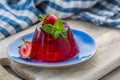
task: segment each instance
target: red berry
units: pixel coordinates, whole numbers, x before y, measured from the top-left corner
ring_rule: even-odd
[[[32,42],[30,42],[26,41],[24,45],[20,46],[19,51],[19,55],[20,53],[21,58],[25,59],[30,58],[30,57],[32,50]]]
[[[53,24],[57,21],[57,17],[53,15],[48,15],[43,22],[43,26],[45,24],[50,24],[55,25]]]

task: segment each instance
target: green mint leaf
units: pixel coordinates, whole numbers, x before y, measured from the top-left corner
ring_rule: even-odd
[[[44,30],[46,32],[51,34],[52,28],[53,26],[50,24],[46,24],[41,27],[43,31]]]
[[[63,27],[62,20],[60,19],[58,19],[55,23],[53,27],[58,31],[59,31],[59,37],[63,39],[64,40],[68,39],[67,38],[67,33],[65,29]],[[54,35],[55,35],[55,34],[54,33]]]
[[[56,39],[60,36],[61,32],[59,31],[55,31],[53,35],[54,38]]]
[[[54,25],[48,24],[42,25],[41,29],[48,33],[52,35],[54,39],[60,38],[64,40],[65,40],[69,37],[67,37],[67,33],[63,26],[62,21],[61,19],[58,19],[55,23]]]
[[[64,40],[65,40],[69,37],[67,37],[67,33],[66,32],[62,32],[60,35],[60,37]]]
[[[64,27],[62,27],[63,25],[62,24],[62,20],[58,18],[58,19],[55,23],[53,27],[55,27],[55,28],[60,30]]]

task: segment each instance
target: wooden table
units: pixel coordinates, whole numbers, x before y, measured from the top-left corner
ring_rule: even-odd
[[[104,27],[100,27],[95,25],[91,23],[84,22],[73,20],[67,20],[68,24],[73,28],[78,28],[88,33],[96,40],[97,46],[98,47],[97,50],[96,54],[90,59],[87,61],[83,63],[72,66],[65,68],[57,68],[53,69],[43,68],[33,67],[19,64],[9,60],[6,54],[6,49],[9,44],[16,39],[26,34],[34,31],[35,27],[35,26],[20,32],[1,41],[0,42],[0,80],[17,80],[21,79],[19,78],[5,70],[5,68],[1,66],[10,66],[13,70],[15,72],[20,76],[26,79],[27,80],[99,80],[97,79],[106,80],[119,80],[120,78],[120,68],[118,68],[117,67],[120,65],[120,42],[120,31],[116,29]],[[113,70],[114,70],[112,73],[111,71]],[[115,70],[114,69],[117,68],[117,69]]]

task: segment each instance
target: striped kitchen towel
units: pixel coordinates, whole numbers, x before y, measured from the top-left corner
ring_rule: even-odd
[[[120,27],[120,0],[0,0],[0,40],[1,40],[24,29],[29,27],[33,24],[38,21],[39,15],[39,14],[43,14],[52,13],[55,15],[64,19],[64,18],[68,18],[80,20],[91,22],[95,23],[97,25],[101,25],[118,28]]]
[[[24,29],[29,27],[38,20],[39,14],[40,13],[38,9],[35,6],[34,1],[30,0],[0,0],[0,40],[1,40],[11,35]]]

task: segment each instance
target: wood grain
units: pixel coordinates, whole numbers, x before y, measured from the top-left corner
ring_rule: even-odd
[[[15,76],[6,71],[0,64],[0,80],[21,80],[19,79]]]
[[[0,40],[0,45],[3,45],[1,46],[0,47],[0,63],[3,65],[8,65],[19,75],[27,80],[95,80],[99,79],[114,69],[120,65],[119,60],[120,62],[120,55],[119,51],[120,47],[119,41],[120,43],[120,31],[116,29],[104,27],[95,26],[94,24],[90,23],[83,22],[72,20],[67,20],[67,21],[70,26],[70,27],[79,29],[86,32],[92,36],[95,40],[97,44],[97,51],[95,55],[90,59],[87,61],[83,63],[67,67],[61,68],[53,68],[55,69],[47,68],[36,67],[25,65],[19,64],[8,59],[7,55],[6,54],[6,49],[9,44],[16,39],[21,36],[34,31],[35,27],[35,26],[32,27],[28,29],[18,33],[1,41]],[[0,67],[0,71],[5,69],[1,68]],[[6,78],[6,80],[10,80],[8,79]],[[3,75],[5,75],[4,73]],[[0,76],[2,76],[1,74]],[[6,60],[3,60],[4,59]],[[7,60],[9,61],[6,61]]]

